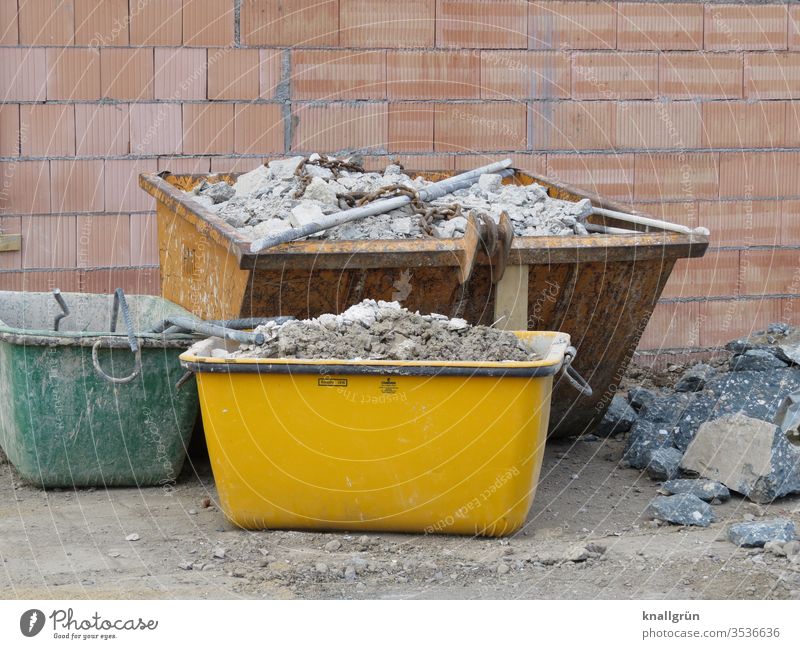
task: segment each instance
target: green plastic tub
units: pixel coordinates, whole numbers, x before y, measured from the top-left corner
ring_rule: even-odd
[[[55,332],[55,317],[62,312],[52,293],[0,292],[0,447],[24,479],[41,487],[148,486],[170,483],[178,478],[198,411],[197,387],[193,378],[176,388],[183,373],[177,356],[191,343],[188,335],[142,334],[168,315],[190,315],[186,310],[160,297],[128,295],[127,301],[136,339],[139,343],[141,366],[130,348],[122,313],[114,334],[111,330],[113,295],[62,293],[71,314],[61,320]]]

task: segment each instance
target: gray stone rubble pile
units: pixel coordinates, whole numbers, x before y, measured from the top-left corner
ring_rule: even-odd
[[[322,160],[318,154],[312,154],[303,171],[312,178],[300,195],[295,195],[303,186],[296,172],[305,159],[301,156],[270,162],[240,176],[232,186],[222,180],[201,182],[187,194],[246,236],[256,239],[294,227],[298,227],[350,207],[339,195],[354,193],[369,193],[391,185],[400,185],[418,191],[432,183],[421,177],[411,178],[396,164],[388,165],[383,173],[340,170],[335,176],[333,170],[313,163]],[[573,202],[550,198],[544,187],[534,184],[527,186],[503,185],[501,175],[485,174],[472,186],[431,202],[433,206],[461,205],[464,215],[472,211],[488,214],[497,222],[503,210],[507,213],[518,236],[561,236],[588,234],[582,221],[592,210],[589,199]],[[340,225],[313,236],[332,240],[351,239],[412,239],[426,237],[418,217],[409,205],[389,212]],[[434,222],[434,236],[441,238],[461,237],[468,223],[463,215]]]
[[[228,358],[268,358],[374,360],[483,361],[530,361],[538,359],[534,349],[512,333],[485,326],[471,326],[464,319],[435,314],[424,315],[404,309],[396,302],[365,300],[338,315],[324,314],[317,318],[305,320],[290,320],[280,324],[272,322],[257,327],[255,331],[265,335],[266,341],[262,346],[242,345],[239,350],[227,353],[223,350],[217,356]]]
[[[754,502],[763,504],[800,491],[800,329],[783,324],[772,324],[765,330],[725,345],[731,354],[726,371],[704,364],[698,364],[684,372],[672,390],[636,388],[630,391],[626,402],[619,395],[597,430],[611,434],[628,431],[624,459],[631,467],[646,471],[652,479],[662,481],[660,492],[648,509],[648,514],[655,519],[682,525],[707,525],[714,520],[696,502],[721,503],[734,492]],[[748,523],[730,531],[731,542],[746,546],[761,546],[768,542],[784,543],[794,541],[794,528],[779,522]]]

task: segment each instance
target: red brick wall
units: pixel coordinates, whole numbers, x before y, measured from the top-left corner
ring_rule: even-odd
[[[713,244],[705,258],[678,265],[642,341],[642,349],[707,348],[773,320],[799,321],[795,303],[800,285],[800,5],[754,4],[483,0],[0,0],[0,230],[23,233],[23,251],[0,253],[0,288],[106,290],[116,285],[144,292],[158,291],[158,272],[151,199],[137,187],[137,173],[147,170],[210,172],[249,169],[266,157],[316,150],[364,149],[370,166],[379,167],[396,153],[409,168],[460,169],[510,151],[519,166],[597,191],[665,219],[710,227]]]

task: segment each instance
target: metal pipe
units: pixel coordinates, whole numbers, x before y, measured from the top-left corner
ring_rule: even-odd
[[[587,222],[582,223],[586,229],[591,232],[606,234],[639,234],[638,231],[591,223]]]
[[[299,228],[293,228],[256,240],[251,244],[250,251],[256,253],[270,247],[295,240],[342,224],[369,216],[385,213],[401,207],[411,202],[411,196],[403,195],[386,199],[377,200],[363,206],[341,211],[325,216],[317,222],[309,223]],[[418,192],[419,198],[424,201],[434,200],[459,189],[468,187],[476,182],[482,174],[499,173],[513,164],[512,159],[506,159],[437,182]]]
[[[265,336],[261,333],[256,334],[252,333],[243,332],[187,317],[181,316],[171,316],[165,320],[170,324],[191,331],[207,335],[235,341],[240,343],[249,344],[262,345],[265,341]]]
[[[138,342],[135,336],[133,324],[130,314],[128,305],[122,288],[117,288],[114,293],[113,316],[112,325],[115,329],[116,325],[117,312],[121,310],[126,328],[131,351],[135,353],[138,351]]]
[[[693,229],[686,226],[670,223],[662,220],[596,207],[592,207],[592,213],[597,215],[615,219],[631,223],[684,234],[694,234],[707,236],[711,233],[707,228],[699,227]]]
[[[246,329],[253,329],[258,326],[272,322],[279,325],[291,320],[296,319],[292,316],[279,316],[275,317],[263,317],[241,318],[226,320],[214,320],[204,321],[208,324],[215,325],[226,328],[239,330]],[[147,333],[165,334],[187,332],[188,330],[180,327],[173,324],[171,317],[159,322],[150,328]]]
[[[70,311],[59,288],[54,288],[52,291],[54,297],[62,311],[62,313],[55,316],[54,323],[54,331],[58,331],[62,319],[70,315]]]
[[[276,317],[262,317],[240,318],[228,320],[217,320],[205,321],[217,325],[232,329],[240,330],[245,329],[253,329],[258,326],[272,322],[279,325],[292,320],[296,320],[294,316],[278,316]]]

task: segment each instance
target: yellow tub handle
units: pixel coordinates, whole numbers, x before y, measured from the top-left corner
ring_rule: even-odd
[[[592,397],[593,391],[589,384],[571,365],[577,353],[576,347],[569,346],[564,354],[564,359],[562,365],[562,371],[563,375],[572,386],[582,395],[588,397]]]

